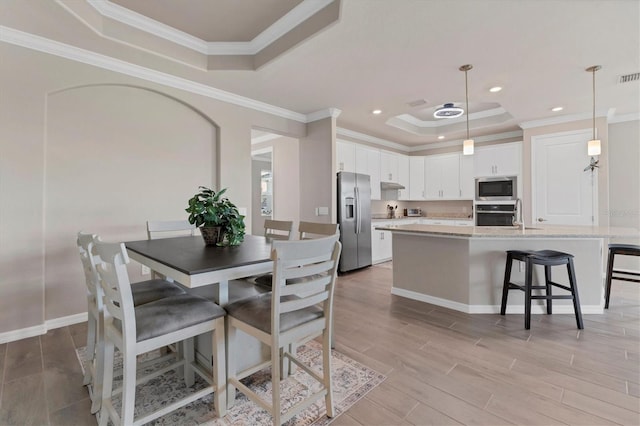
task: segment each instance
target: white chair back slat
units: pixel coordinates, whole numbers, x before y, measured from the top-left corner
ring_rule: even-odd
[[[283,271],[284,278],[288,280],[311,275],[316,274],[320,274],[324,272],[329,271],[333,266],[332,260],[322,261],[324,260],[319,260],[320,263],[317,263],[306,266],[295,267],[287,269]]]
[[[325,290],[331,279],[331,275],[324,274],[315,279],[304,280],[304,282],[288,283],[285,287],[281,289],[280,294],[282,296],[305,294],[314,294]]]
[[[319,236],[328,236],[336,234],[339,232],[339,225],[336,223],[322,223],[301,221],[298,226],[299,236],[299,240],[313,239]]]
[[[95,301],[99,300],[98,294],[99,284],[99,278],[97,273],[96,266],[101,260],[92,254],[94,247],[93,241],[96,235],[80,232],[78,234],[77,243],[85,277],[85,284],[87,288],[88,295],[90,295]]]
[[[168,221],[147,221],[147,233],[148,239],[154,239],[189,235],[193,236],[196,232],[196,228],[195,225],[191,224],[186,220],[172,220]]]
[[[282,221],[278,220],[266,219],[264,226],[264,236],[273,240],[288,240],[292,239],[293,233],[292,234],[293,222],[291,221]]]
[[[327,300],[329,293],[326,291],[311,296],[301,297],[297,299],[289,301],[282,301],[280,305],[280,314],[297,311],[317,304]]]

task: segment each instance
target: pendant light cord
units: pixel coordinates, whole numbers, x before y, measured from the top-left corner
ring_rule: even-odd
[[[466,104],[466,129],[467,141],[469,138],[469,116],[468,97],[468,82],[467,75],[468,71],[466,69],[465,71],[465,84]]]
[[[593,91],[593,116],[592,114],[593,120],[593,135],[592,139],[595,140],[596,138],[596,121],[595,119],[596,115],[595,108],[596,102],[595,95],[596,97],[595,84],[595,73],[598,69],[594,67],[592,73],[593,77],[592,81]]]

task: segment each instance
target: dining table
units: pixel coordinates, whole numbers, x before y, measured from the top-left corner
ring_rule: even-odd
[[[236,246],[225,246],[205,245],[202,235],[124,242],[130,258],[171,279],[188,288],[208,286],[205,292],[211,291],[216,302],[223,307],[229,303],[229,286],[233,286],[235,280],[271,272],[273,268],[273,262],[270,257],[271,253],[271,241],[263,236],[245,235],[243,243]],[[268,360],[270,356],[269,347],[242,331],[237,331],[236,336],[236,346],[240,350],[235,354],[227,353],[227,357],[234,356],[239,369],[246,368]],[[197,360],[203,367],[208,368],[213,364],[211,334],[204,334],[196,338],[195,347]]]
[[[271,252],[271,241],[263,236],[245,235],[244,240],[241,244],[234,246],[225,246],[205,245],[204,241],[201,236],[191,236],[124,242],[130,258],[171,279],[189,288],[194,288],[218,283],[214,288],[216,301],[221,307],[229,303],[229,283],[234,280],[271,272],[274,264],[270,258]]]

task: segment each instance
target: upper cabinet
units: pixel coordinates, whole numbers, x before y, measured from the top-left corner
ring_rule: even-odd
[[[410,166],[409,162],[411,157],[404,155],[399,155],[398,158],[398,183],[404,186],[406,188],[398,191],[399,200],[410,200]]]
[[[380,175],[380,150],[356,144],[355,147],[355,172],[370,175],[371,191],[371,200],[381,200]]]
[[[520,175],[522,159],[521,154],[521,142],[516,142],[484,147],[479,147],[475,149],[474,158],[474,177],[500,176],[515,176]]]
[[[460,178],[460,154],[446,154],[444,155],[425,156],[425,191],[427,199],[461,199]]]
[[[411,156],[409,159],[409,200],[426,200],[425,185],[425,157],[419,156]]]
[[[459,179],[461,195],[459,196],[463,199],[472,200],[475,198],[475,190],[474,169],[475,161],[473,155],[460,155],[460,166]]]
[[[336,172],[344,171],[347,172],[355,172],[356,168],[356,150],[355,152],[356,145],[354,144],[340,141],[336,141]]]
[[[398,183],[399,176],[398,172],[399,168],[399,155],[390,152],[384,151],[380,151],[380,175],[381,181],[386,182],[393,182]]]

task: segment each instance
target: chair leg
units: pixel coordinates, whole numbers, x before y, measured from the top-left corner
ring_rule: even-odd
[[[114,357],[114,346],[112,342],[105,342],[104,347],[104,370],[103,387],[101,409],[99,419],[99,426],[106,426],[110,417],[109,412],[106,407],[111,400],[113,389],[113,379]]]
[[[229,319],[226,323],[226,333],[227,337],[226,354],[227,384],[226,392],[227,396],[227,408],[229,409],[234,406],[236,397],[236,387],[231,382],[231,378],[236,379],[236,363],[235,356],[231,355],[236,353],[235,343],[236,333],[235,327],[231,326]]]
[[[609,308],[610,295],[611,289],[611,283],[614,266],[615,252],[610,249],[609,251],[607,267],[606,283],[605,292],[605,304],[604,308],[607,309]]]
[[[193,368],[193,364],[195,360],[194,338],[190,338],[183,341],[184,349],[183,347],[184,365],[184,378],[186,386],[189,387],[193,386],[195,382],[195,373]]]
[[[123,361],[123,382],[122,403],[122,407],[120,419],[122,425],[129,425],[133,424],[134,418],[135,401],[136,397],[135,393],[136,389],[136,379],[137,357],[133,354],[128,354],[124,347],[122,351]]]
[[[93,414],[99,411],[102,404],[103,392],[103,386],[105,366],[105,353],[104,330],[103,318],[101,314],[97,320],[96,333],[96,340],[95,371],[95,375],[92,386],[93,399],[91,409],[91,413]]]
[[[507,258],[505,266],[505,273],[503,285],[502,300],[500,314],[505,316],[508,295],[509,289],[509,284],[511,277],[512,264],[513,260],[511,254],[507,254]]]
[[[325,329],[323,335],[323,375],[324,385],[327,391],[325,398],[326,412],[328,417],[334,417],[333,393],[332,395],[333,386],[331,372],[331,347],[332,333],[330,329]]]
[[[279,426],[281,425],[280,388],[280,379],[281,375],[280,368],[281,363],[280,356],[280,349],[277,344],[276,344],[271,346],[271,360],[272,402],[272,412],[273,424]]]
[[[552,277],[551,266],[547,265],[545,265],[545,278],[546,294],[549,298],[546,299],[546,306],[547,314],[552,314],[552,299],[549,297],[552,296],[552,284],[551,286]]]
[[[532,274],[533,266],[531,261],[528,257],[526,261],[525,274],[525,301],[524,305],[525,315],[525,329],[530,329],[531,315],[531,306],[532,278]]]
[[[92,313],[91,307],[89,307],[87,338],[86,350],[87,358],[90,365],[95,359],[96,353],[96,334],[97,322],[95,318]],[[93,381],[91,372],[91,368],[87,368],[84,375],[83,380],[83,385],[89,385]]]
[[[222,317],[216,320],[216,324],[212,335],[213,349],[212,347],[213,366],[214,400],[214,407],[219,418],[226,416],[227,406],[226,368],[225,361],[226,357],[225,332],[225,319]]]
[[[580,304],[579,300],[578,291],[576,280],[574,267],[573,260],[570,258],[568,261],[567,268],[569,277],[569,281],[572,292],[574,309],[576,320],[578,330],[579,329],[584,329],[583,324]]]

